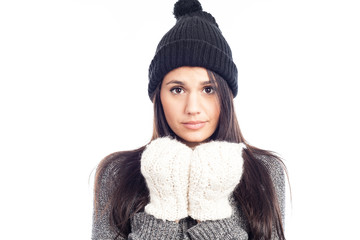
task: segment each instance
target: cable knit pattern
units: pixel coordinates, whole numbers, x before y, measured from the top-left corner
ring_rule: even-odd
[[[245,146],[243,143],[234,143],[215,141],[202,144],[196,147],[193,153],[190,169],[189,196],[189,215],[193,218],[201,221],[222,219],[230,217],[232,213],[232,209],[229,202],[229,197],[241,179],[243,167],[243,162],[242,153]]]
[[[150,203],[145,208],[145,212],[154,216],[159,219],[175,221],[184,218],[188,216],[188,201],[187,197],[188,191],[189,166],[192,153],[192,149],[177,140],[166,137],[154,140],[147,146],[142,155],[141,160],[141,171],[146,181],[150,194]]]
[[[171,221],[166,221],[160,220],[145,212],[136,213],[131,219],[131,232],[127,238],[118,237],[117,240],[131,240],[146,239],[167,240],[172,239],[181,240],[212,240],[219,239],[248,240],[248,222],[238,202],[231,195],[230,200],[230,204],[232,208],[232,214],[230,218],[221,219],[212,221],[204,221],[198,224],[197,221],[190,217],[183,218],[178,223]],[[110,165],[99,179],[100,189],[99,198],[97,203],[99,207],[94,213],[93,217],[92,240],[113,240],[117,234],[111,229],[109,219],[111,213],[106,207],[109,199],[109,195],[114,192],[114,186],[111,180],[113,176],[113,167],[115,162]],[[277,159],[262,155],[255,155],[256,158],[260,160],[269,171],[279,200],[283,223],[285,215],[285,177],[284,172],[280,163]],[[168,154],[177,151],[171,145],[167,145]],[[277,240],[278,238],[274,230],[271,240]],[[216,211],[216,206],[212,206],[211,211]],[[95,217],[97,213],[100,217]],[[207,146],[203,143],[203,147]]]

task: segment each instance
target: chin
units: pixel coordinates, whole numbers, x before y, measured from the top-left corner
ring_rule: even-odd
[[[196,145],[204,142],[211,136],[184,136],[180,136],[184,141],[192,145]]]

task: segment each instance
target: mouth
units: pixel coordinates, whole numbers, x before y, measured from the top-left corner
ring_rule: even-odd
[[[182,124],[187,128],[193,130],[197,130],[205,126],[206,122],[204,121],[190,121],[188,122],[183,122]]]

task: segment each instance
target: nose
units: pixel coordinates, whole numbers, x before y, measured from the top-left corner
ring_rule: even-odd
[[[200,114],[201,110],[201,100],[197,93],[192,93],[188,95],[186,105],[186,110],[185,108],[186,114],[192,115],[195,115]]]

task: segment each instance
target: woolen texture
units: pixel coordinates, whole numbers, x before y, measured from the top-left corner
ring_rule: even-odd
[[[150,200],[149,204],[145,206],[145,212],[159,219],[175,221],[184,218],[188,216],[188,184],[190,164],[192,153],[192,149],[180,142],[174,139],[167,137],[154,139],[146,148],[143,153],[141,159],[141,172],[145,179],[150,195]]]
[[[235,97],[238,91],[238,77],[237,68],[232,58],[232,53],[230,47],[219,28],[214,17],[209,13],[203,11],[200,3],[196,0],[180,0],[175,4],[174,13],[177,18],[176,24],[163,36],[157,47],[155,55],[149,67],[149,76],[148,93],[151,100],[154,92],[161,82],[167,73],[176,68],[183,66],[194,66],[203,67],[217,73],[227,82]]]
[[[190,169],[189,192],[189,216],[200,221],[225,219],[231,217],[232,213],[232,209],[229,200],[230,195],[240,181],[243,169],[243,162],[242,154],[245,147],[244,143],[233,143],[221,141],[209,141],[211,142],[201,144],[194,149],[192,156]]]
[[[232,213],[231,217],[219,220],[206,221],[199,223],[190,217],[182,219],[177,223],[173,221],[165,221],[157,219],[153,216],[143,212],[136,213],[131,220],[131,232],[128,237],[129,240],[146,239],[166,240],[171,239],[202,240],[223,239],[248,240],[248,222],[241,209],[241,208],[231,195],[230,199],[230,204],[232,208]],[[107,210],[106,205],[109,199],[110,194],[115,190],[112,184],[113,166],[111,163],[104,173],[100,178],[99,182],[100,186],[100,197],[97,203],[99,207],[97,212],[94,211],[92,234],[92,240],[107,240],[114,239],[116,234],[110,227],[109,216],[110,212]],[[276,194],[279,201],[283,224],[284,226],[285,208],[285,177],[284,172],[280,163],[277,159],[262,155],[255,155],[264,165],[268,169],[275,188]],[[272,239],[278,239],[274,230]],[[125,238],[119,238],[117,239],[125,240]],[[97,213],[98,217],[95,217]]]
[[[158,219],[174,221],[179,220],[188,216],[201,221],[222,219],[231,217],[232,209],[229,202],[229,197],[241,179],[243,167],[243,161],[242,154],[245,147],[244,143],[233,143],[222,141],[212,141],[201,144],[193,149],[187,146],[183,143],[169,137],[162,137],[154,140],[147,145],[141,157],[141,172],[145,179],[150,195],[150,202],[145,207],[145,212],[153,216]]]

